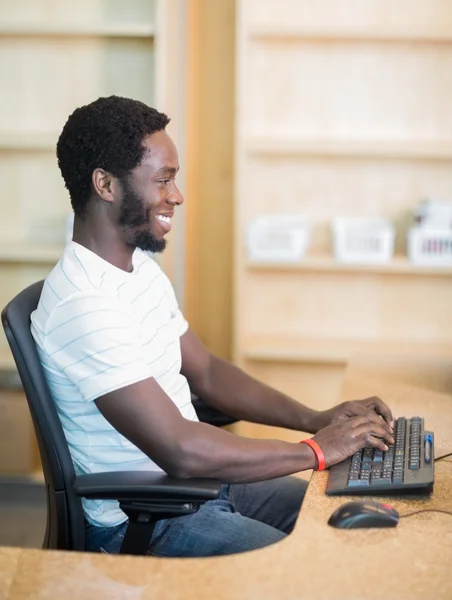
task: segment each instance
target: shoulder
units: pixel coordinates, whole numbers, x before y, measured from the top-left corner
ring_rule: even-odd
[[[88,292],[100,289],[102,285],[103,273],[105,270],[96,258],[96,256],[77,244],[69,243],[64,250],[60,259],[46,279],[43,288],[43,294],[49,295],[49,300],[52,305],[63,301],[78,292]]]
[[[72,327],[84,328],[89,327],[95,327],[106,321],[111,322],[120,318],[132,318],[132,313],[127,305],[119,301],[114,294],[88,289],[76,291],[56,302],[46,304],[45,287],[40,302],[34,315],[35,321],[39,320],[41,324],[41,329],[47,334],[64,324],[72,323]]]

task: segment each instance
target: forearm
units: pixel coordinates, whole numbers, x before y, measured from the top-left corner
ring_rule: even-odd
[[[314,467],[316,459],[312,450],[305,444],[290,443],[270,440],[255,440],[238,436],[213,426],[184,418],[178,409],[154,378],[149,378],[96,398],[96,406],[108,422],[121,434],[171,476],[184,478],[201,477],[217,478],[225,482],[248,482],[283,476]]]
[[[282,393],[254,379],[232,364],[216,357],[212,356],[208,371],[199,387],[191,382],[193,391],[197,394],[207,403],[228,415],[238,419],[275,426],[315,433],[312,422],[317,412],[305,406]]]
[[[183,478],[202,477],[216,478],[225,483],[246,483],[260,481],[289,475],[303,470],[315,468],[316,458],[311,448],[307,444],[291,443],[275,440],[258,440],[241,437],[202,423],[186,422],[179,438],[179,455],[167,470],[170,475]]]

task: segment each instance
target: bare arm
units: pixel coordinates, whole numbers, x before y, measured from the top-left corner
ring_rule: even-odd
[[[199,477],[217,478],[223,482],[254,482],[278,477],[316,467],[316,459],[310,447],[306,445],[275,440],[256,440],[234,435],[206,424],[184,419],[172,401],[152,377],[97,398],[96,404],[103,415],[117,430],[139,448],[171,476],[182,478]],[[381,438],[393,443],[388,426],[375,413],[362,416],[339,420],[320,431],[314,438],[323,450],[327,466],[339,462],[366,445],[387,449]]]
[[[208,477],[217,478],[224,482],[253,482],[286,475],[315,467],[314,453],[308,446],[275,440],[257,440],[240,437],[206,424],[190,421],[182,417],[178,409],[154,379],[150,378],[98,398],[95,403],[103,415],[118,431],[138,447],[171,476],[183,478],[196,477]]]
[[[314,433],[317,429],[314,422],[319,413],[309,408],[278,391],[256,380],[232,364],[209,353],[202,343],[190,329],[181,339],[182,359],[182,372],[187,378],[191,389],[205,402],[232,417],[248,421]]]
[[[190,329],[181,339],[182,361],[182,372],[186,376],[192,390],[207,403],[230,416],[254,422],[315,433],[338,419],[367,415],[369,413],[373,416],[379,415],[390,426],[392,421],[392,415],[388,406],[379,398],[374,396],[360,400],[347,401],[328,410],[318,411],[309,408],[280,392],[256,380],[234,365],[211,354]]]

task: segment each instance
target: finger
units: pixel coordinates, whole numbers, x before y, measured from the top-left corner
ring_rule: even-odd
[[[385,428],[389,433],[392,433],[390,426],[374,411],[368,408],[366,414],[357,416],[350,419],[350,423],[353,429],[364,424],[372,424],[376,426]]]
[[[393,436],[393,430],[392,428],[383,418],[373,411],[369,411],[368,415],[368,419],[370,423],[373,423],[379,427],[384,429],[386,431],[392,436]]]
[[[371,447],[377,448],[385,452],[389,450],[389,447],[385,444],[383,440],[376,437],[372,435],[370,435],[366,441],[366,444]]]
[[[371,433],[374,437],[382,438],[390,444],[395,444],[395,440],[391,431],[388,430],[388,426],[385,424],[384,426],[380,425],[378,428],[374,427],[372,428]]]
[[[369,400],[371,401],[370,406],[374,409],[376,413],[383,417],[386,422],[392,427],[393,420],[393,416],[391,411],[388,406],[384,403],[382,399],[378,397],[373,397]]]
[[[395,441],[390,432],[385,428],[381,426],[369,423],[367,424],[363,424],[359,427],[354,430],[353,433],[355,437],[363,435],[367,437],[373,436],[375,438],[381,438],[383,443],[394,444]]]
[[[389,451],[389,447],[383,439],[374,436],[370,433],[366,432],[361,434],[357,440],[359,444],[359,448],[363,448],[370,447],[377,448],[385,452]]]

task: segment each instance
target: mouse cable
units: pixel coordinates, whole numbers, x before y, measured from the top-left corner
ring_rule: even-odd
[[[421,510],[420,510],[409,513],[402,515],[400,515],[400,518],[403,518],[426,512],[437,512],[445,514],[452,516],[452,512],[440,509],[423,509]],[[451,456],[452,456],[452,452],[445,454],[435,458],[435,462]]]
[[[422,509],[413,512],[401,515],[400,514],[400,518],[410,517],[411,516],[422,513],[429,512],[435,512],[447,514],[447,515],[452,516],[452,511],[448,511],[440,509]]]
[[[445,454],[435,458],[435,462],[436,462],[445,458],[452,456],[452,452]]]

